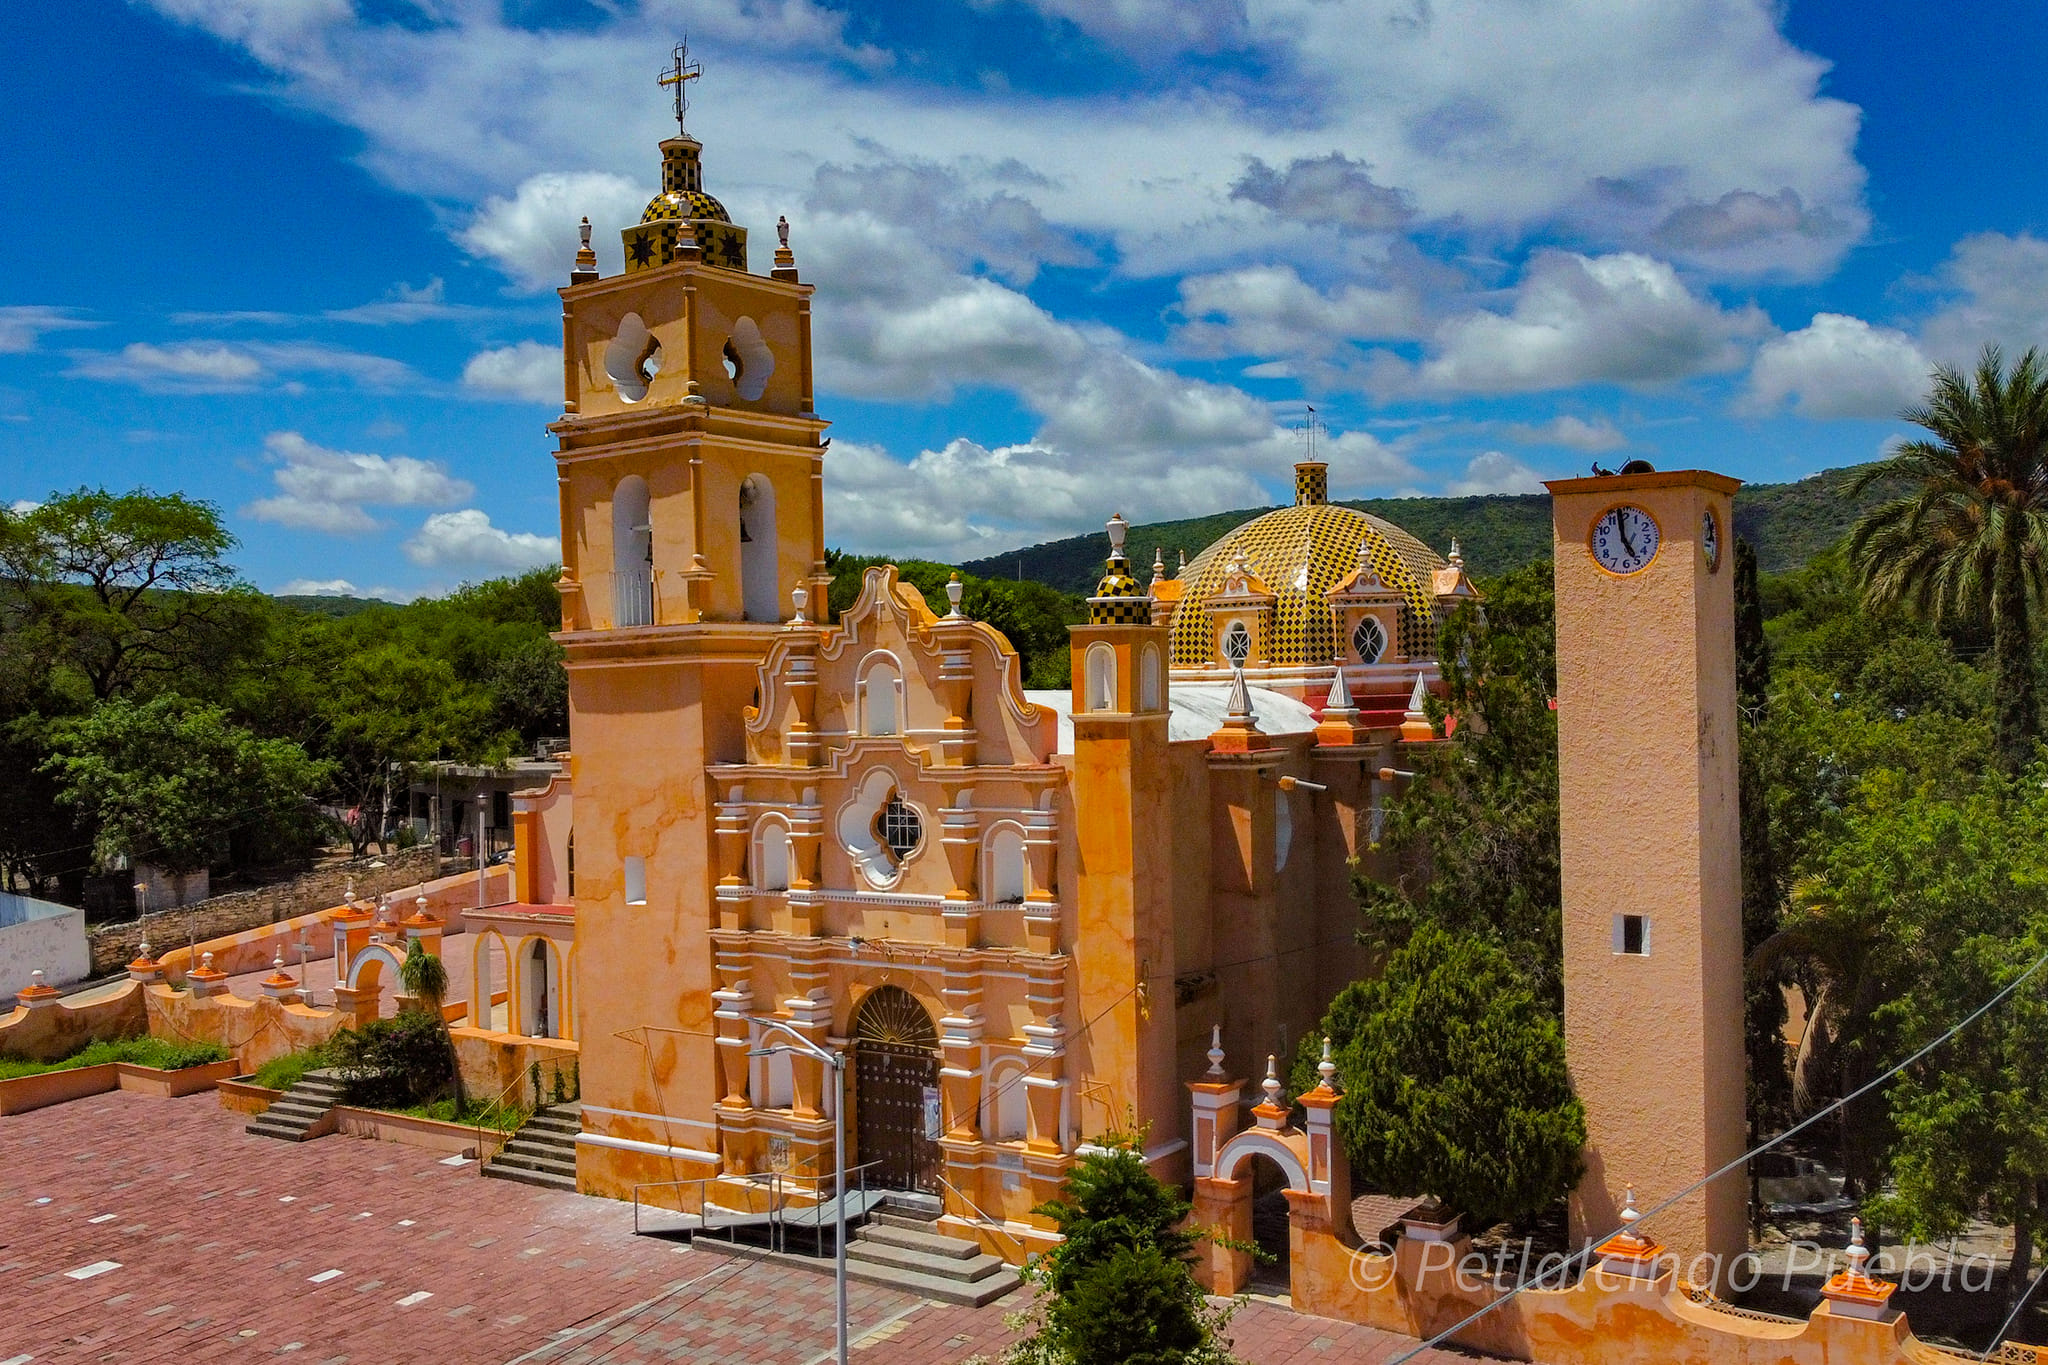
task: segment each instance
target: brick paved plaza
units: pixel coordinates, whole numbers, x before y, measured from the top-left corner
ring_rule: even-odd
[[[167,1101],[118,1092],[0,1120],[0,1364],[284,1359],[316,1364],[623,1365],[669,1360],[809,1365],[831,1354],[832,1278],[632,1235],[629,1205],[480,1179],[473,1163],[450,1167],[420,1149],[334,1136],[297,1146],[248,1136],[212,1094]],[[1021,1293],[981,1310],[954,1308],[859,1284],[851,1287],[854,1337],[865,1360],[930,1365],[997,1353],[1008,1339],[1002,1316],[1025,1303]],[[1239,1354],[1258,1365],[1303,1361],[1382,1362],[1412,1342],[1252,1302],[1233,1324]]]

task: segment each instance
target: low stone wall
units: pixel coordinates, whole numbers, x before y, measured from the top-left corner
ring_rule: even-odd
[[[218,1082],[216,1090],[222,1109],[252,1117],[259,1116],[280,1098],[284,1092],[255,1084],[244,1075]]]
[[[234,1074],[250,1074],[265,1062],[322,1043],[351,1021],[349,1014],[329,1009],[311,1009],[299,1003],[285,1004],[267,996],[250,1001],[226,994],[199,996],[164,985],[138,986],[147,1014],[147,1030],[151,1035],[181,1042],[213,1042],[229,1050],[237,1063]]]
[[[487,1102],[502,1096],[507,1104],[533,1107],[532,1066],[539,1063],[543,1096],[551,1104],[555,1075],[561,1073],[567,1094],[578,1095],[578,1045],[570,1040],[530,1038],[520,1035],[470,1027],[451,1028],[463,1084],[471,1099]]]
[[[49,1072],[0,1082],[0,1115],[12,1115],[118,1089],[163,1098],[178,1098],[211,1089],[234,1073],[231,1061],[171,1070],[163,1070],[130,1063],[112,1063]]]
[[[32,973],[41,969],[49,986],[61,987],[86,978],[91,970],[83,910],[12,893],[0,893],[0,999],[32,985]]]
[[[88,933],[93,976],[116,973],[136,956],[141,943],[148,940],[158,952],[198,939],[217,938],[338,905],[351,878],[359,897],[371,897],[434,879],[440,870],[437,850],[428,844],[382,857],[352,860],[323,867],[287,882],[219,896],[186,907],[150,915],[137,920],[94,928]]]
[[[140,984],[132,981],[113,989],[99,988],[72,999],[54,999],[31,1008],[20,1006],[0,1017],[0,1055],[50,1063],[69,1057],[93,1042],[137,1037],[149,1032]]]
[[[386,1141],[489,1162],[511,1138],[511,1133],[377,1110],[343,1106],[332,1108],[333,1131],[346,1136]]]

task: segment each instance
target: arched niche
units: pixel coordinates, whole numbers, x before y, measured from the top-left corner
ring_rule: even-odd
[[[777,580],[779,540],[774,486],[766,476],[758,473],[749,475],[740,485],[738,510],[743,611],[745,621],[779,622],[781,599]]]
[[[1084,656],[1085,690],[1088,712],[1109,712],[1117,709],[1117,665],[1114,652],[1108,644],[1098,642],[1090,645]]]
[[[653,624],[652,533],[649,490],[644,478],[630,474],[619,481],[612,498],[612,525],[614,597],[614,625],[618,628]]]

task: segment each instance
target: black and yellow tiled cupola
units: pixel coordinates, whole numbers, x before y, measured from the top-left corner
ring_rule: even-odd
[[[746,229],[733,224],[723,204],[703,190],[702,144],[681,128],[687,101],[684,95],[687,82],[700,74],[696,64],[687,62],[687,47],[677,47],[673,69],[662,74],[661,85],[675,87],[678,134],[662,142],[662,190],[649,201],[640,223],[621,232],[627,273],[673,263],[688,241],[694,244],[706,264],[742,271],[747,269]]]
[[[1131,574],[1124,547],[1128,525],[1119,512],[1111,518],[1107,526],[1111,549],[1104,576],[1099,583],[1095,594],[1089,598],[1089,625],[1146,625],[1151,623],[1151,596]]]
[[[1294,506],[1314,506],[1326,504],[1328,500],[1327,464],[1319,461],[1303,461],[1295,465]]]

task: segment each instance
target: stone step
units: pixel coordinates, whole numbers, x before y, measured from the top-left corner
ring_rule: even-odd
[[[936,1236],[945,1235],[937,1231],[938,1215],[927,1217],[920,1213],[907,1213],[885,1206],[872,1212],[869,1216],[869,1226],[886,1226]]]
[[[915,1296],[951,1305],[981,1307],[1007,1294],[1024,1282],[1016,1273],[990,1275],[985,1279],[968,1283],[873,1262],[856,1260],[850,1254],[855,1243],[849,1243],[848,1280],[897,1289]],[[829,1276],[835,1271],[831,1256],[815,1257],[788,1252],[775,1252],[746,1244],[712,1240],[706,1243],[727,1254],[801,1268]]]
[[[871,1222],[859,1232],[859,1240],[926,1254],[936,1258],[956,1260],[967,1260],[983,1253],[977,1243]]]
[[[573,1159],[563,1159],[542,1155],[504,1151],[493,1158],[489,1165],[519,1169],[539,1171],[562,1175],[573,1178],[576,1172],[576,1165]]]
[[[251,1135],[273,1138],[294,1142],[306,1141],[306,1127],[273,1123],[260,1118],[245,1126],[245,1132]]]
[[[573,1155],[576,1145],[574,1141],[561,1138],[555,1135],[537,1135],[526,1129],[521,1129],[509,1140],[508,1147],[520,1150],[537,1150],[550,1154]]]
[[[507,1166],[494,1162],[484,1167],[481,1175],[485,1177],[570,1193],[576,1193],[576,1184],[573,1177],[547,1171],[539,1171]]]
[[[315,1104],[300,1098],[287,1097],[272,1104],[265,1112],[282,1117],[303,1117],[309,1119],[316,1118],[334,1106],[323,1104]]]
[[[545,1116],[537,1116],[524,1123],[519,1131],[539,1136],[544,1135],[571,1142],[581,1131],[580,1125],[571,1120],[556,1119]]]
[[[1006,1264],[1000,1257],[984,1254],[967,1259],[939,1257],[871,1241],[856,1239],[848,1243],[848,1259],[881,1265],[961,1283],[975,1283],[1001,1271]]]

